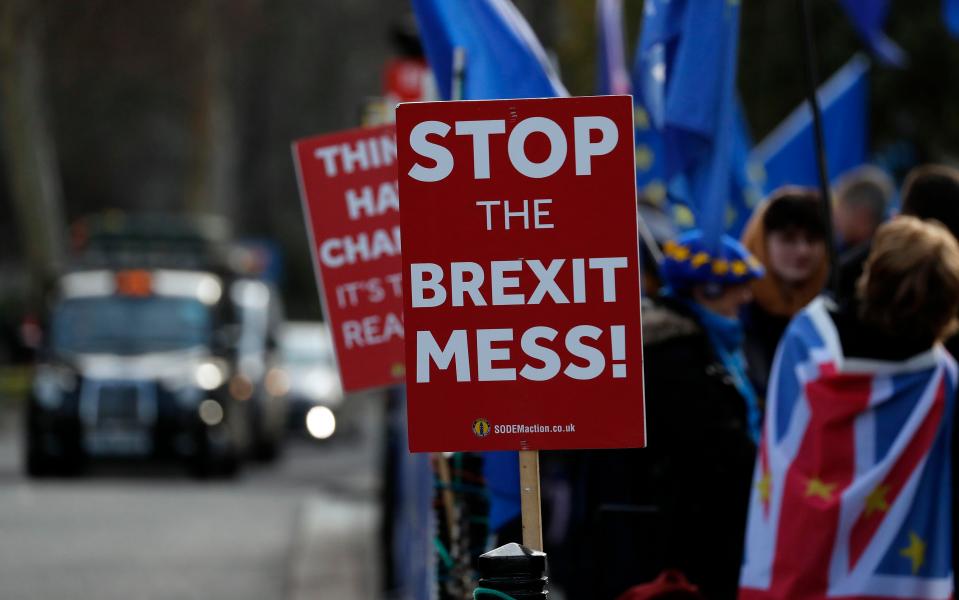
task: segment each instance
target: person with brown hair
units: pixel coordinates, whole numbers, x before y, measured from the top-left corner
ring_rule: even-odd
[[[829,270],[826,239],[826,227],[819,193],[812,189],[788,186],[776,190],[766,202],[758,208],[747,225],[742,238],[743,245],[765,266],[766,275],[751,282],[753,301],[744,308],[742,317],[746,334],[744,348],[750,378],[759,394],[764,395],[777,344],[792,317],[818,295],[825,285]]]
[[[952,549],[950,496],[952,417],[957,385],[957,364],[941,343],[954,329],[959,306],[959,243],[943,225],[906,216],[879,227],[854,300],[839,307],[822,296],[798,314],[788,328],[779,347],[770,380],[765,421],[754,474],[739,599],[744,600],[820,600],[827,597],[888,598],[891,585],[899,598],[948,598],[952,592]]]

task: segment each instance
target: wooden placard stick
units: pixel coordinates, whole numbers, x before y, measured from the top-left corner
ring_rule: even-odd
[[[533,450],[519,451],[519,457],[523,545],[533,550],[543,551],[539,464],[539,451]]]

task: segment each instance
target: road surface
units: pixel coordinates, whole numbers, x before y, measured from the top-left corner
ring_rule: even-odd
[[[79,478],[32,481],[21,476],[18,420],[9,414],[0,420],[0,597],[9,600],[85,599],[98,600],[245,600],[328,598],[332,600],[370,600],[378,598],[376,567],[378,422],[377,398],[366,397],[360,411],[365,425],[355,438],[318,446],[302,441],[289,445],[285,456],[274,466],[251,465],[236,481],[197,481],[175,468],[140,465],[121,469],[101,467]]]

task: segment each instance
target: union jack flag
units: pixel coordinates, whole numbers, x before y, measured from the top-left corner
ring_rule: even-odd
[[[835,598],[847,600],[909,599],[948,599],[952,594],[950,436],[957,377],[956,361],[939,345],[902,363],[846,358],[825,301],[820,297],[791,322],[777,352],[767,398],[767,412],[753,481],[740,590],[740,600],[805,600]]]

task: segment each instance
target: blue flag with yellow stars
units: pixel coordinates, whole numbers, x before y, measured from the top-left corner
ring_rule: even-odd
[[[759,190],[751,181],[747,161],[751,143],[745,119],[735,93],[740,8],[738,0],[713,1],[693,4],[687,0],[646,0],[640,40],[634,63],[637,185],[640,195],[648,202],[666,209],[680,228],[687,229],[697,226],[702,229],[708,245],[716,243],[723,232],[738,235],[759,199]]]
[[[453,56],[455,47],[462,48],[467,56],[461,99],[489,99],[566,96],[568,93],[551,66],[544,50],[526,20],[509,0],[413,0],[413,6],[425,52],[436,81],[439,95],[443,99],[451,99],[453,92]]]

